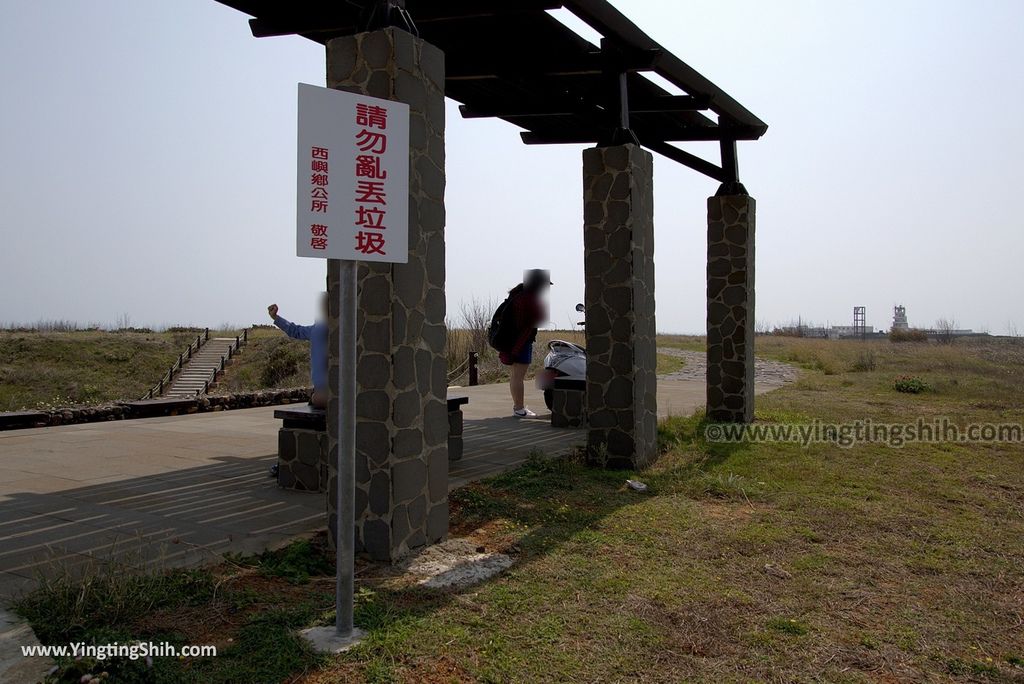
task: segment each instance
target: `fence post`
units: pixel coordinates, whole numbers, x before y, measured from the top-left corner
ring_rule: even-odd
[[[220,364],[220,371],[223,372],[225,368],[225,357],[221,355]]]
[[[247,337],[248,329],[244,329],[243,332],[242,336],[243,342],[247,343]]]
[[[162,395],[164,390],[164,381],[162,377],[159,384],[159,394]]]
[[[240,347],[240,336],[236,335],[235,340],[235,348],[237,351]]]
[[[205,330],[204,337],[204,341],[208,341],[209,337],[209,329],[208,326]]]
[[[478,385],[478,352],[474,351],[470,351],[469,354],[468,364],[469,384],[470,386],[474,386]]]

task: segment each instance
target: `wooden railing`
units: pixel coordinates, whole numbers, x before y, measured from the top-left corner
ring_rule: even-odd
[[[475,387],[478,383],[478,366],[479,356],[478,352],[470,351],[467,359],[456,368],[448,373],[448,383],[449,385],[464,375],[468,375],[468,384]]]
[[[215,368],[211,371],[210,377],[205,381],[201,390],[196,389],[196,397],[208,393],[210,386],[216,383],[217,376],[224,372],[226,365],[247,341],[248,329],[244,329],[241,335],[236,335],[234,343],[228,347],[228,351],[227,356],[221,356],[219,367]]]
[[[171,381],[176,373],[180,372],[185,362],[191,359],[194,353],[198,352],[202,345],[209,340],[209,328],[205,328],[203,333],[199,335],[191,342],[186,350],[180,354],[178,358],[161,378],[157,384],[152,387],[142,399],[151,399],[155,396],[162,396],[165,389],[170,385]]]
[[[169,388],[174,377],[181,371],[184,366],[192,357],[209,339],[209,329],[207,328],[204,333],[198,336],[170,367],[157,384],[152,387],[142,399],[150,399],[162,396],[165,390]],[[210,386],[216,382],[217,376],[223,372],[227,363],[232,359],[247,342],[248,334],[248,328],[240,334],[235,336],[233,343],[228,346],[227,355],[221,357],[219,367],[213,370],[209,379],[204,382],[203,390],[196,390],[197,396],[208,392]]]

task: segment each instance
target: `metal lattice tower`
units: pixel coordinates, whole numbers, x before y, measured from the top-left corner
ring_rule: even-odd
[[[855,336],[865,340],[866,337],[866,307],[862,306],[855,306],[853,312],[853,331]]]

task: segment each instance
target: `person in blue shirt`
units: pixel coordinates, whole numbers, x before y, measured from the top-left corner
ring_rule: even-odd
[[[328,314],[328,302],[326,293],[323,294],[321,304],[321,317],[312,325],[299,325],[291,322],[278,315],[278,304],[273,304],[268,307],[268,312],[277,327],[292,339],[306,340],[310,342],[310,366],[311,378],[314,390],[310,402],[316,408],[326,408],[328,399],[327,385],[328,371],[328,330],[326,321]]]

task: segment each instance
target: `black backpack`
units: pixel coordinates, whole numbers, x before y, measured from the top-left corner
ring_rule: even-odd
[[[497,308],[493,315],[488,331],[488,341],[491,347],[500,352],[510,352],[518,337],[518,332],[515,317],[515,308],[512,303],[516,296],[524,289],[519,285],[510,292],[508,296]]]

